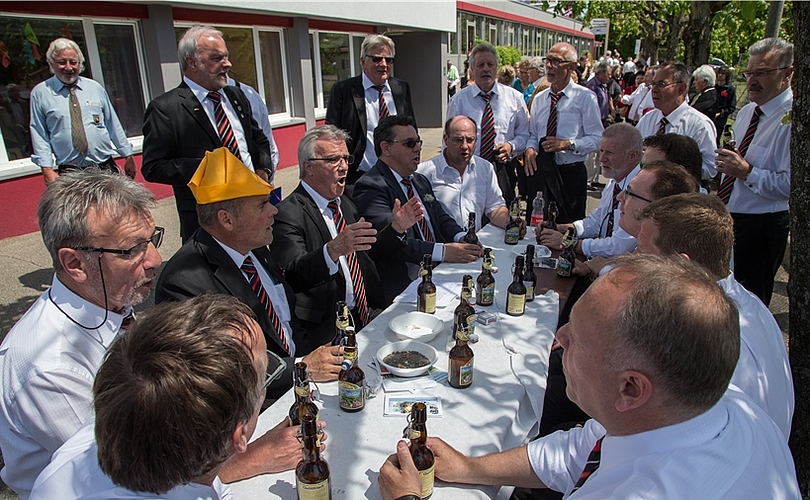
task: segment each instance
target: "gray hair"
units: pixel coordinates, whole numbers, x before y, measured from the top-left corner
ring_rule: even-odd
[[[471,66],[475,65],[474,61],[477,54],[481,52],[488,52],[494,56],[496,61],[496,68],[498,65],[498,55],[496,50],[494,46],[486,42],[484,42],[475,46],[470,53],[469,58]]]
[[[658,71],[666,69],[671,68],[673,72],[673,81],[677,83],[688,83],[691,73],[686,65],[680,62],[674,62],[670,61],[663,64],[659,66]]]
[[[389,49],[391,57],[395,57],[395,45],[392,39],[385,35],[379,34],[372,34],[366,36],[361,45],[361,57],[365,57],[369,55],[370,51],[377,48],[385,47]]]
[[[610,66],[605,62],[598,62],[594,69],[594,74],[606,73],[610,70]]]
[[[643,148],[643,139],[639,130],[635,127],[627,123],[617,123],[605,129],[602,135],[602,139],[611,139],[615,138],[620,140],[626,147],[626,153],[635,150],[640,154]]]
[[[529,67],[533,68],[543,73],[545,69],[545,64],[542,57],[538,56],[535,56],[528,59],[529,63]]]
[[[47,188],[39,204],[37,213],[40,230],[45,245],[52,258],[55,271],[62,271],[57,252],[62,248],[74,248],[93,245],[92,240],[95,236],[90,230],[88,219],[91,210],[102,212],[116,222],[133,215],[151,217],[151,211],[155,203],[153,194],[141,184],[123,175],[102,171],[95,167],[58,176]]]
[[[299,143],[297,152],[299,165],[299,178],[303,180],[305,171],[304,168],[304,163],[315,156],[315,144],[318,140],[339,141],[346,143],[350,140],[349,134],[342,129],[330,124],[315,127],[307,131],[302,137]]]
[[[65,50],[70,49],[74,50],[77,54],[80,66],[79,73],[83,72],[85,68],[84,64],[85,62],[85,58],[79,46],[75,41],[65,38],[58,38],[53,40],[49,46],[46,53],[46,58],[51,68],[51,74],[53,70],[52,66],[55,65],[55,60],[58,54]]]
[[[178,57],[181,69],[184,73],[187,69],[187,59],[191,58],[199,61],[198,48],[198,39],[204,36],[215,36],[223,38],[223,33],[212,26],[207,25],[205,26],[195,26],[187,30],[183,35],[178,43]]]
[[[779,38],[774,37],[770,37],[757,42],[750,46],[748,52],[750,56],[763,56],[774,51],[777,55],[777,67],[786,67],[793,64],[793,56],[794,48],[793,44]]]
[[[714,70],[709,64],[705,64],[698,67],[692,74],[693,79],[697,80],[706,81],[709,87],[713,87],[716,82],[716,75]]]
[[[199,225],[204,228],[210,228],[214,226],[217,221],[217,215],[221,209],[238,217],[240,213],[241,203],[242,198],[236,198],[234,199],[227,200],[206,204],[197,204],[196,209]]]

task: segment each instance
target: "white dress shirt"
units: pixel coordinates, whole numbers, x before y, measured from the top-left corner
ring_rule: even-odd
[[[619,222],[621,214],[620,203],[613,212],[614,222],[612,236],[606,237],[608,218],[612,208],[613,189],[617,182],[612,178],[603,189],[598,206],[584,218],[573,223],[577,233],[577,238],[582,240],[581,248],[584,255],[589,259],[597,256],[610,257],[632,252],[636,246],[636,239],[619,226]],[[625,178],[618,182],[620,189],[624,190],[632,179],[641,171],[640,166],[636,166]]]
[[[628,117],[635,122],[639,120],[644,113],[644,109],[650,109],[654,108],[654,103],[652,99],[651,87],[642,83],[628,96],[622,96],[622,102],[627,105],[631,105],[630,109],[628,113]]]
[[[37,479],[30,500],[74,499],[79,500],[128,500],[133,499],[190,500],[232,500],[230,488],[222,483],[217,475],[212,485],[193,483],[178,486],[164,494],[159,495],[147,492],[135,492],[114,484],[111,480],[100,468],[98,461],[98,449],[94,434],[95,419],[91,419],[55,453],[51,462]]]
[[[11,330],[0,346],[0,374],[2,386],[2,417],[0,421],[0,440],[5,466],[1,474],[3,480],[25,500],[37,476],[48,463],[52,454],[92,416],[92,384],[106,350],[118,334],[124,315],[109,312],[105,321],[105,310],[81,298],[61,283],[54,274],[51,288],[41,295]],[[72,321],[91,327],[101,324],[98,329],[84,329]]]
[[[497,182],[494,169],[491,163],[478,156],[472,156],[470,163],[466,166],[463,178],[455,168],[448,165],[443,153],[442,153],[419,165],[417,171],[425,176],[430,182],[436,197],[440,202],[447,213],[463,228],[467,227],[469,213],[474,212],[476,216],[475,227],[476,232],[481,228],[481,216],[489,214],[497,208],[506,205]]]
[[[337,262],[333,262],[329,254],[325,243],[322,248],[324,260],[331,276],[335,274],[340,270],[344,277],[346,290],[345,291],[345,301],[348,308],[352,311],[356,305],[351,275],[346,256],[340,256]],[[304,180],[300,183],[314,201],[320,212],[333,240],[338,234],[337,228],[335,227],[332,210],[327,207],[329,201],[318,193],[308,184]],[[341,199],[338,197],[335,201],[340,208]]]
[[[494,141],[495,145],[508,141],[512,145],[511,159],[525,151],[529,134],[529,118],[525,102],[522,93],[511,87],[496,82],[490,92],[492,96],[490,102],[493,114],[496,135]],[[479,94],[483,91],[474,83],[456,93],[448,103],[446,119],[461,115],[471,118],[476,124],[477,139],[475,155],[480,155],[482,117],[486,102]]]
[[[240,119],[233,107],[227,95],[221,89],[216,92],[220,95],[223,108],[232,128],[238,144],[242,163],[252,171],[254,167]],[[202,106],[212,125],[215,132],[217,132],[217,128],[214,107],[214,102],[208,98],[209,91],[191,80],[184,76],[183,80],[190,88]]]
[[[269,120],[269,113],[262,97],[253,87],[244,83],[237,82],[228,76],[228,85],[238,86],[246,96],[251,105],[251,113],[269,141],[270,152],[273,168],[273,173],[267,181],[272,184],[275,172],[277,169],[280,161],[278,148],[272,132],[272,127]]]
[[[363,88],[365,89],[365,102],[367,135],[366,140],[366,146],[362,160],[358,167],[361,171],[365,172],[371,169],[376,163],[378,159],[374,147],[374,142],[373,133],[379,121],[379,92],[373,88],[374,84],[365,73],[362,73]],[[390,116],[397,115],[396,104],[388,80],[383,84],[383,96]]]
[[[247,281],[250,279],[245,272],[241,271],[241,267],[247,257],[250,257],[256,269],[262,285],[266,291],[274,311],[282,325],[284,335],[290,349],[290,357],[294,356],[296,348],[293,339],[293,334],[290,322],[292,316],[284,287],[282,283],[276,281],[267,271],[252,251],[245,255],[229,247],[217,239],[213,238],[223,249],[233,261],[240,270]]]
[[[669,122],[665,129],[665,133],[674,133],[688,136],[696,141],[700,149],[703,162],[703,179],[713,178],[716,174],[715,162],[716,136],[716,129],[712,120],[699,111],[691,107],[687,102],[683,102],[666,117]],[[643,138],[657,134],[661,120],[664,116],[662,112],[656,108],[643,116],[636,126]]]
[[[597,422],[589,419],[583,427],[557,432],[529,443],[528,452],[530,463],[536,475],[553,490],[564,492],[570,500],[639,499],[697,499],[712,500],[765,499],[800,500],[800,496],[792,456],[780,431],[761,409],[743,394],[729,390],[716,405],[703,414],[681,423],[628,436],[605,436],[606,430]],[[571,493],[596,441],[603,436],[600,465],[576,492]]]
[[[761,106],[763,114],[760,118],[756,132],[744,159],[754,167],[746,180],[736,179],[727,208],[733,213],[757,214],[787,211],[790,192],[790,150],[791,122],[783,123],[786,114],[791,111],[793,98],[792,90],[789,88],[782,93]],[[734,127],[735,137],[739,146],[743,139],[757,103],[749,103],[738,112]]]
[[[556,137],[565,140],[574,140],[576,148],[572,151],[568,150],[555,153],[556,163],[560,165],[586,161],[590,153],[598,151],[603,130],[601,116],[596,97],[590,89],[570,81],[563,91],[565,95],[557,103],[558,124]],[[546,136],[551,100],[550,95],[551,87],[537,95],[532,104],[529,142],[527,146],[539,151],[539,140]]]
[[[794,406],[794,391],[791,371],[784,340],[780,328],[768,308],[755,296],[734,279],[733,274],[717,282],[727,295],[733,300],[739,311],[741,342],[740,357],[731,381],[732,385],[737,387],[766,412],[782,431],[786,442],[789,437]]]

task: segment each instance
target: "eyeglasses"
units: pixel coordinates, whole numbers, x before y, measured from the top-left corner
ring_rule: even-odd
[[[344,156],[334,156],[322,158],[309,158],[308,161],[324,161],[328,166],[333,168],[339,166],[342,161],[345,161],[347,165],[351,165],[354,160],[354,155],[346,155]]]
[[[784,70],[789,68],[790,66],[775,68],[771,69],[752,71],[747,71],[742,73],[746,78],[750,78],[754,77],[759,78],[765,78],[769,74],[778,71]]]
[[[91,247],[76,247],[75,250],[104,253],[109,253],[127,256],[128,260],[141,260],[145,255],[149,243],[152,243],[156,249],[160,247],[162,243],[165,229],[162,227],[156,227],[152,236],[147,240],[139,243],[128,249],[114,249]]]
[[[562,59],[555,57],[550,56],[545,59],[545,61],[546,65],[555,66],[559,66],[563,64],[570,63],[576,61],[570,61]]]
[[[407,139],[386,141],[393,143],[399,143],[407,148],[412,149],[418,144],[419,145],[423,144],[423,140],[420,138],[409,138]]]
[[[395,59],[394,57],[375,56],[367,55],[364,57],[370,58],[374,64],[378,64],[384,60],[385,60],[385,62],[389,64],[389,65],[394,63]]]
[[[274,364],[275,367],[273,371],[266,374],[266,378],[263,384],[263,389],[265,389],[282,375],[286,368],[286,364],[283,359],[268,349],[266,352],[268,359],[268,371]]]
[[[664,89],[670,86],[677,84],[684,83],[682,82],[677,81],[669,82],[659,81],[657,82],[651,82],[650,85],[653,88]]]
[[[624,192],[627,197],[633,197],[638,199],[649,203],[653,203],[653,200],[651,200],[635,193],[630,190],[629,185],[628,187],[624,189]]]
[[[472,136],[455,136],[449,138],[452,143],[459,146],[465,143],[468,144],[472,144],[476,142],[476,137]]]

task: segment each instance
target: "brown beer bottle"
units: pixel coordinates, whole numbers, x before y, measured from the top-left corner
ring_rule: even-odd
[[[476,219],[476,215],[474,212],[470,212],[469,214],[467,226],[467,232],[462,239],[462,243],[479,244],[479,240],[475,232]]]
[[[417,286],[417,311],[434,315],[436,307],[436,300],[437,290],[435,285],[432,281],[432,258],[430,254],[424,254],[420,272],[422,279],[421,283]]]
[[[302,362],[295,363],[293,372],[295,401],[292,405],[289,411],[289,416],[290,426],[296,426],[301,425],[301,416],[308,414],[315,415],[316,421],[320,410],[311,399],[310,392],[309,375],[306,363]]]
[[[728,150],[738,152],[734,135],[733,129],[731,124],[726,124],[724,128],[722,135],[722,147]]]
[[[574,264],[576,257],[574,249],[575,243],[576,241],[574,235],[575,231],[573,227],[569,227],[566,231],[563,239],[563,243],[565,247],[563,251],[558,258],[557,270],[557,274],[562,277],[570,277],[572,274]]]
[[[469,302],[472,295],[472,277],[469,275],[463,275],[462,286],[460,297],[460,302],[454,311],[454,325],[458,323],[469,325],[470,335],[473,335],[475,320],[475,310]],[[453,338],[455,341],[455,336]]]
[[[330,475],[328,464],[320,455],[320,443],[316,418],[312,415],[304,415],[301,423],[302,459],[297,465],[295,471],[297,496],[298,500],[331,500]]]
[[[435,461],[433,453],[426,445],[427,437],[426,423],[427,417],[427,406],[422,402],[417,402],[413,404],[409,418],[409,425],[406,429],[406,437],[410,440],[409,448],[414,464],[418,470],[421,481],[421,492],[420,496],[423,500],[428,498],[433,494],[434,480],[434,465]]]
[[[520,238],[521,221],[520,220],[520,200],[517,196],[512,202],[510,206],[510,219],[505,228],[504,239],[504,244],[514,245],[518,243]]]
[[[535,246],[531,244],[528,244],[526,249],[525,260],[525,267],[523,277],[523,282],[526,289],[526,302],[533,301],[537,282],[537,277],[534,272],[534,264]]]
[[[485,248],[482,263],[482,273],[477,277],[476,298],[476,303],[481,306],[487,306],[492,305],[494,301],[495,285],[495,280],[491,272],[494,262],[494,258],[491,248]]]
[[[472,350],[468,344],[470,337],[469,331],[466,325],[458,323],[454,326],[455,330],[456,344],[450,351],[448,357],[448,382],[451,387],[458,388],[467,388],[472,384],[473,378],[473,369],[474,355]]]
[[[507,292],[507,303],[506,310],[507,314],[514,316],[519,316],[524,314],[525,310],[526,292],[526,288],[523,283],[523,279],[524,255],[516,255],[513,274],[513,281],[509,286]]]
[[[344,346],[344,359],[341,365],[341,370],[338,377],[339,401],[340,408],[348,412],[357,412],[362,410],[365,405],[364,382],[365,378],[363,370],[358,365],[358,361],[359,355],[354,328],[350,326],[346,330],[346,336]]]
[[[557,224],[556,220],[558,216],[558,209],[556,201],[550,201],[548,207],[548,216],[545,220],[543,224],[543,228],[551,229],[557,231]]]
[[[331,343],[332,346],[342,345],[346,334],[346,330],[350,325],[350,314],[345,302],[343,301],[336,301],[336,334]]]

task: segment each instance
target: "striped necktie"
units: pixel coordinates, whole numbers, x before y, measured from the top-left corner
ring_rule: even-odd
[[[566,95],[562,91],[558,93],[549,92],[551,102],[549,110],[549,115],[547,124],[546,137],[556,137],[557,135],[558,116],[557,105],[560,98]]]
[[[756,132],[760,118],[763,113],[760,107],[756,106],[742,142],[738,150],[740,155],[744,158]],[[736,179],[735,177],[724,174],[717,193],[725,205],[729,203]]]
[[[234,155],[237,159],[242,160],[237,140],[234,133],[221,101],[222,99],[220,94],[216,92],[209,92],[207,96],[214,106],[214,112],[217,131],[223,146],[228,148]]]
[[[661,135],[665,133],[666,131],[666,125],[670,123],[669,122],[666,117],[662,117],[662,118],[659,123],[659,127],[657,132],[656,135]]]
[[[379,110],[378,119],[380,120],[391,115],[388,109],[387,104],[385,100],[383,92],[384,90],[384,86],[376,86],[376,85],[371,87],[378,91],[379,95]]]
[[[134,323],[135,319],[134,313],[132,310],[123,318],[119,331],[124,332],[128,331]]]
[[[493,111],[491,105],[492,94],[481,92],[477,95],[479,95],[485,102],[481,123],[481,142],[479,150],[481,157],[493,163],[495,162],[494,148],[496,135]]]
[[[252,289],[257,295],[261,304],[264,308],[286,352],[289,354],[290,350],[289,344],[284,334],[283,326],[278,316],[274,311],[273,306],[265,289],[262,284],[259,276],[250,256],[245,259],[240,269],[244,272]]]
[[[584,469],[581,474],[571,493],[573,493],[578,490],[593,473],[599,468],[601,456],[601,446],[604,436],[597,441],[589,455]]]
[[[618,183],[614,182],[612,194],[612,199],[611,210],[608,216],[607,226],[606,230],[605,237],[610,237],[613,235],[614,223],[614,219],[615,213],[619,205],[618,195],[621,193],[622,189],[620,188]]]
[[[429,242],[434,242],[435,240],[431,229],[426,217],[424,217],[417,222],[423,240]],[[409,199],[415,197],[415,191],[414,191],[411,179],[407,178],[403,178],[401,182],[406,188],[407,195]]]
[[[352,252],[347,257],[348,266],[351,276],[352,287],[355,299],[355,306],[363,326],[369,323],[369,311],[363,277],[361,271],[356,253]],[[329,201],[327,206],[332,212],[334,225],[339,234],[344,231],[346,224],[337,201]]]

